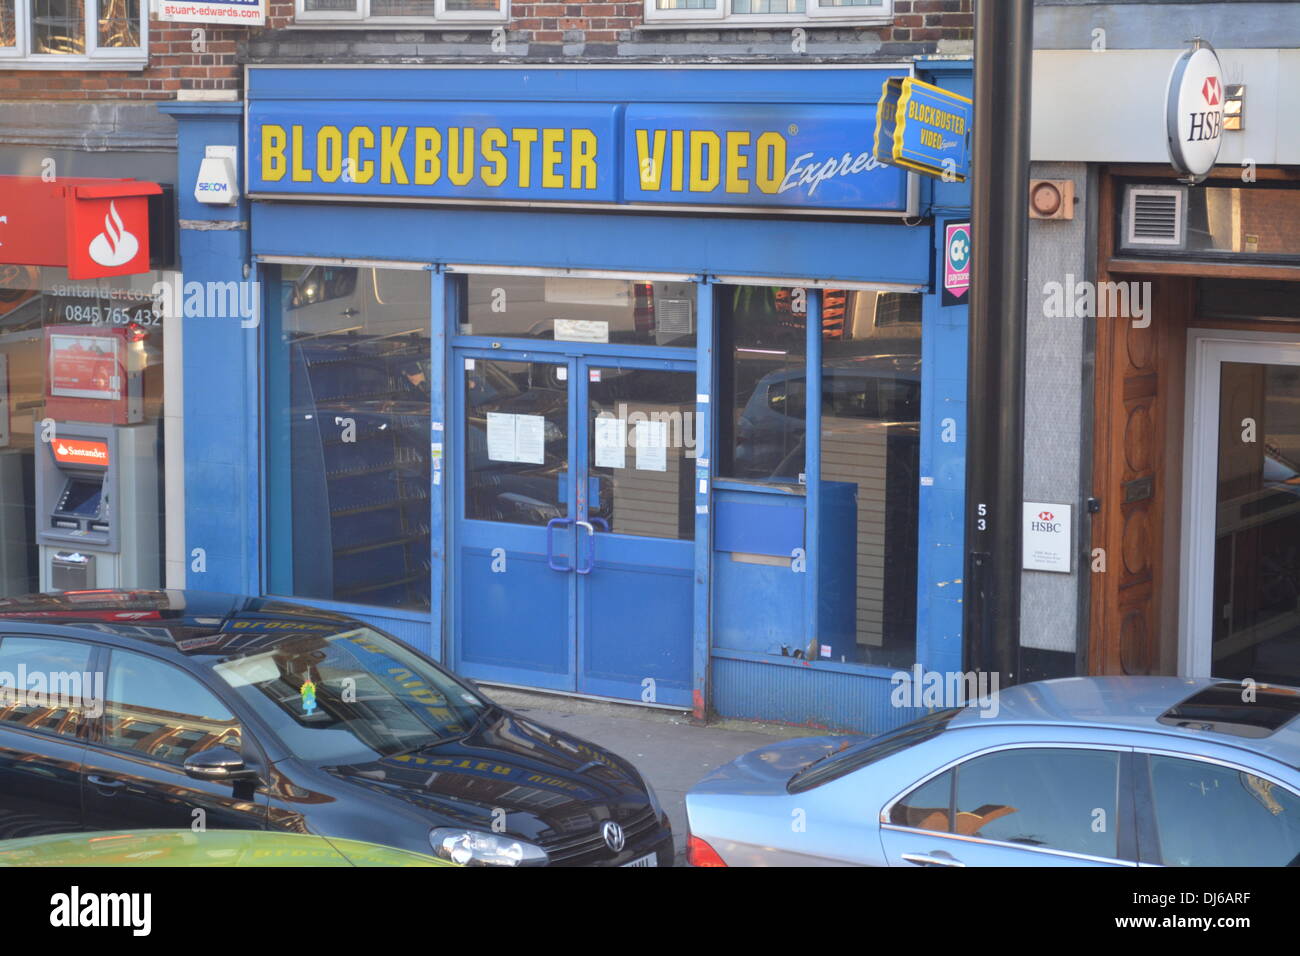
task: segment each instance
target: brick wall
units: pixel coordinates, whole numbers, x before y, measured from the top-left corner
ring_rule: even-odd
[[[642,2],[600,2],[566,3],[525,0],[512,1],[504,55],[492,49],[492,27],[428,29],[315,31],[299,29],[292,23],[292,2],[271,0],[269,29],[250,34],[240,49],[241,60],[252,62],[309,62],[327,57],[336,62],[440,62],[471,59],[498,62],[640,61],[741,59],[746,60],[887,60],[946,51],[968,53],[973,36],[972,0],[895,0],[894,24],[883,26],[820,26],[814,21],[803,21],[807,51],[794,53],[791,27],[712,27],[675,30],[657,23],[653,29],[642,29],[644,9]]]
[[[238,42],[244,39],[248,29],[205,27],[205,52],[194,51],[191,30],[197,25],[164,23],[150,22],[150,66],[142,71],[96,71],[0,70],[0,100],[81,100],[102,99],[125,100],[172,100],[180,88],[206,90],[236,90],[240,88],[242,71],[236,60]]]
[[[887,60],[939,52],[968,52],[972,33],[971,0],[896,0],[893,26],[852,27],[805,24],[806,52],[794,53],[790,28],[641,29],[644,8],[641,2],[512,2],[504,55],[492,49],[493,27],[310,30],[295,27],[292,0],[270,0],[267,27],[251,29],[150,22],[150,65],[145,71],[0,71],[0,100],[172,100],[179,89],[239,91],[243,62],[525,62],[757,60],[776,61]],[[205,50],[195,51],[190,31],[199,26],[205,31]]]

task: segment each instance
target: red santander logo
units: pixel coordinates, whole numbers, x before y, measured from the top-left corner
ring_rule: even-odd
[[[73,206],[69,228],[69,278],[76,280],[142,273],[149,270],[148,200],[143,196],[119,196],[111,198],[78,200]]]

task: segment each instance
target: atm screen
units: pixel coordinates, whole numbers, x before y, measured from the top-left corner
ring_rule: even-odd
[[[70,479],[66,487],[61,502],[60,513],[88,517],[95,517],[99,514],[102,489],[102,482],[77,479]]]

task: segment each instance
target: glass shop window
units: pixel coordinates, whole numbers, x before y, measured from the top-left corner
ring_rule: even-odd
[[[915,661],[920,392],[921,296],[870,291],[845,292],[827,291],[823,294],[821,482],[848,483],[856,488],[856,641],[860,662],[887,667],[908,666]]]
[[[856,555],[851,577],[841,568],[821,568],[824,591],[833,577],[836,591],[848,586],[855,623],[856,651],[844,662],[906,667],[915,661],[916,586],[919,459],[921,296],[873,291],[824,290],[821,294],[821,472],[823,508],[838,486],[852,486],[857,507],[852,540],[838,550]],[[805,435],[807,402],[806,300],[812,289],[725,286],[720,293],[718,476],[756,482],[806,482],[807,467]]]
[[[430,289],[425,271],[309,265],[280,267],[269,304],[270,368],[268,378],[270,590],[277,594],[409,610],[430,607]]]
[[[806,290],[755,286],[729,286],[719,290],[719,352],[721,356],[718,391],[730,405],[719,415],[719,476],[731,478],[797,482],[805,472],[806,342]]]
[[[695,290],[694,284],[635,280],[489,275],[468,276],[468,301],[458,330],[461,335],[492,336],[560,341],[667,346],[693,348],[696,342]]]

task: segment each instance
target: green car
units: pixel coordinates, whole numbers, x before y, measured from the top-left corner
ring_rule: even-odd
[[[56,835],[0,841],[0,866],[231,866],[244,867],[289,866],[335,867],[352,866],[452,866],[456,865],[430,856],[359,841],[303,834],[232,830],[197,832],[186,830],[140,830]]]

